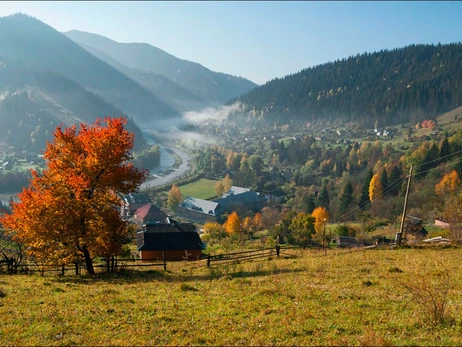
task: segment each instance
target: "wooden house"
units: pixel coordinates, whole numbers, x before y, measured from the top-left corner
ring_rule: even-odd
[[[162,211],[157,207],[151,203],[147,203],[139,208],[134,212],[133,220],[139,225],[145,225],[146,223],[153,222],[153,223],[158,222],[166,222],[167,218],[168,218],[167,214]]]
[[[140,259],[143,261],[162,260],[164,255],[166,261],[197,260],[202,258],[202,252],[205,248],[205,244],[202,241],[193,223],[179,223],[168,218],[166,223],[147,223],[144,230],[137,232],[137,244],[140,255]]]

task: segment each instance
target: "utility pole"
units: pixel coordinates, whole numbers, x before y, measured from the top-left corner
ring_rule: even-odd
[[[404,228],[404,224],[406,215],[407,205],[409,192],[410,188],[412,173],[413,169],[413,165],[411,165],[409,174],[408,181],[405,198],[403,210],[402,220],[401,223],[400,230],[396,235],[396,242],[399,247],[401,245]]]

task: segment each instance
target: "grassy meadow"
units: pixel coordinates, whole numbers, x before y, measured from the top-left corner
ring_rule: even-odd
[[[0,275],[0,345],[375,345],[460,345],[462,341],[461,297],[462,291],[462,273],[460,269],[460,248],[441,249],[378,249],[355,251],[328,250],[327,256],[316,250],[293,250],[278,258],[206,268],[203,262],[168,263],[168,270],[126,270],[114,275],[76,276]],[[440,304],[445,304],[444,310],[437,311]],[[420,303],[419,295],[428,300]]]
[[[214,189],[215,185],[218,181],[209,179],[202,178],[197,181],[193,182],[183,185],[179,186],[179,188],[183,197],[189,196],[202,199],[210,199],[216,197],[216,194]]]

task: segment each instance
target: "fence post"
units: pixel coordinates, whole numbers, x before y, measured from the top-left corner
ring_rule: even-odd
[[[280,245],[278,245],[280,244],[276,245],[276,254],[278,258],[280,255]]]
[[[207,267],[210,267],[211,259],[210,253],[209,255],[208,253],[207,260]]]
[[[61,273],[63,277],[65,274],[65,266],[66,265],[62,264],[62,270]]]
[[[164,271],[166,271],[166,263],[165,254],[166,253],[162,252],[162,256],[163,262]]]

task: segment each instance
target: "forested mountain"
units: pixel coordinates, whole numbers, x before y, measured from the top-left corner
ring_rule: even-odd
[[[413,45],[403,48],[363,54],[309,68],[283,78],[273,80],[260,87],[254,89],[238,98],[230,100],[228,104],[238,101],[242,103],[239,113],[254,119],[265,119],[272,122],[277,121],[283,124],[294,122],[311,122],[321,119],[351,121],[370,128],[377,120],[382,125],[396,124],[433,118],[462,104],[462,43],[440,45]]]
[[[165,102],[175,109],[181,112],[204,109],[209,106],[206,102],[188,90],[169,79],[159,74],[132,68],[122,64],[110,56],[98,49],[82,44],[79,45],[99,59],[109,64],[136,81],[143,86],[152,91]]]
[[[159,120],[180,116],[178,112],[159,98],[127,76],[108,64],[98,59],[64,35],[47,25],[34,18],[21,14],[16,14],[11,16],[0,18],[0,56],[20,60],[27,65],[32,65],[52,70],[79,83],[83,87],[100,95],[131,116],[140,124],[149,124],[155,122],[155,126],[160,126]]]
[[[99,49],[121,63],[127,66],[145,71],[155,72],[168,78],[187,89],[206,101],[214,103],[221,103],[248,91],[257,85],[247,79],[217,72],[213,72],[200,64],[177,58],[158,48],[145,43],[119,43],[102,36],[75,30],[63,33],[76,42],[88,46]]]
[[[35,67],[28,67],[23,64],[10,59],[0,57],[0,141],[14,147],[15,150],[25,150],[39,152],[45,148],[46,141],[51,141],[54,128],[60,124],[67,126],[72,124],[84,122],[92,123],[97,117],[112,116],[117,117],[123,115],[123,112],[96,95],[86,90],[75,82],[55,72]],[[129,118],[127,128],[135,134],[135,149],[142,149],[146,143],[138,126]]]

